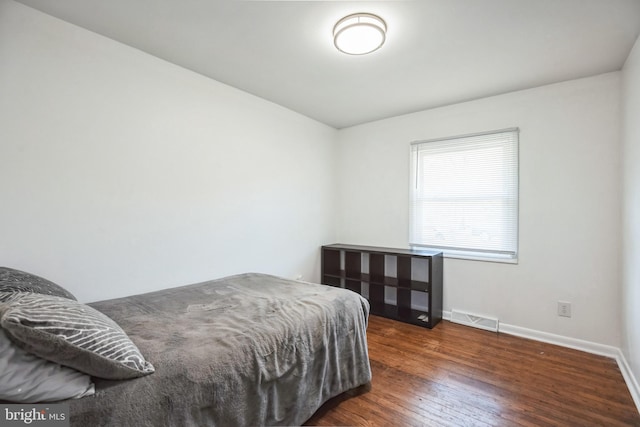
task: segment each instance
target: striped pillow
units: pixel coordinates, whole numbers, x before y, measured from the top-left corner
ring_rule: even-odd
[[[73,300],[76,300],[75,296],[60,286],[50,281],[38,276],[26,272],[5,267],[0,267],[0,302],[8,300],[14,292],[29,292],[41,294],[58,296]]]
[[[60,297],[27,293],[23,293],[6,303],[0,303],[0,325],[15,343],[21,348],[42,358],[77,370],[96,377],[115,380],[139,377],[155,372],[153,365],[145,360],[137,347],[114,321],[100,312],[79,302]]]

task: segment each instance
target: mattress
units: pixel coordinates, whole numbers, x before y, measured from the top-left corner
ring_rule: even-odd
[[[202,283],[89,304],[116,321],[155,367],[155,373],[141,378],[123,381],[95,380],[96,392],[94,396],[70,401],[71,424],[79,426],[222,426],[299,425],[305,422],[325,401],[346,391],[369,382],[371,377],[366,338],[369,303],[359,295],[344,289],[290,280],[263,274],[248,273]]]

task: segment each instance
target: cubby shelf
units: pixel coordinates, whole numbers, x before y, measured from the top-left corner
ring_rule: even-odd
[[[403,249],[341,244],[323,245],[321,252],[322,284],[350,289],[366,297],[370,302],[372,314],[378,315],[430,328],[434,327],[442,318],[443,257],[441,252],[425,250]]]

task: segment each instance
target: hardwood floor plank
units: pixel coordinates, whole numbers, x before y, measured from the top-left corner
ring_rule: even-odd
[[[373,377],[370,386],[350,392],[328,401],[305,425],[396,426],[609,426],[640,426],[640,417],[615,360],[575,350],[508,335],[488,332],[444,321],[431,330],[371,315],[367,334]]]

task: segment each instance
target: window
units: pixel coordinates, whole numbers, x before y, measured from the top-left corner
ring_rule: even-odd
[[[518,248],[518,128],[499,131],[411,143],[410,242],[412,246],[436,248],[443,250],[445,256],[515,262]]]

